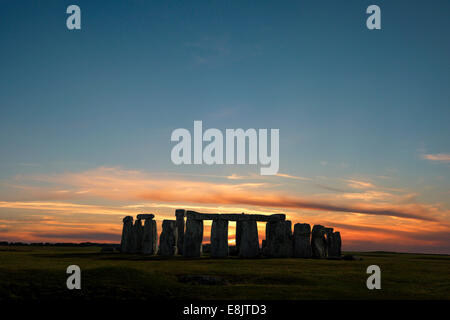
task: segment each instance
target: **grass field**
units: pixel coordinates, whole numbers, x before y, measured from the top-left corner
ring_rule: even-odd
[[[242,260],[235,258],[217,260],[204,257],[200,259],[190,260],[179,257],[168,259],[135,255],[123,255],[119,253],[101,253],[98,247],[6,247],[0,247],[0,300],[11,300],[34,299],[38,300],[69,299],[147,299],[151,298],[170,299],[345,299],[450,299],[450,255],[438,255],[385,253],[353,253],[363,258],[363,261],[347,261],[300,259],[266,259]],[[67,290],[66,285],[66,268],[73,264],[80,266],[82,271],[81,290]],[[381,290],[368,290],[366,286],[366,267],[373,264],[379,265],[381,269]],[[182,275],[208,275],[221,279],[224,283],[209,285],[179,281]]]

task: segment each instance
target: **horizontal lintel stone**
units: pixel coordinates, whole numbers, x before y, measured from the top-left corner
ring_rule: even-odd
[[[150,220],[154,218],[154,214],[138,214],[137,217],[138,220],[141,220],[150,219]]]
[[[189,219],[200,220],[212,220],[221,219],[231,221],[260,221],[264,222],[273,221],[284,221],[286,218],[285,214],[274,214],[270,215],[252,214],[237,214],[233,213],[227,214],[210,214],[200,213],[193,211],[187,211],[185,216]]]

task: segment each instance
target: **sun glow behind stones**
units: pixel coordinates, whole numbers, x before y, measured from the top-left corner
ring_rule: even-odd
[[[339,193],[334,191],[316,196],[279,188],[281,179],[302,184],[306,181],[289,177],[274,176],[269,179],[256,179],[251,175],[239,175],[239,179],[228,179],[229,174],[200,181],[189,176],[174,174],[152,174],[134,170],[103,167],[86,171],[54,175],[22,176],[14,179],[14,186],[21,189],[19,201],[15,192],[0,201],[0,240],[40,242],[44,241],[99,242],[120,242],[123,215],[135,216],[141,212],[154,213],[160,233],[162,220],[175,218],[174,213],[176,208],[208,213],[247,213],[262,214],[285,213],[288,220],[292,220],[292,227],[296,223],[322,224],[339,230],[343,236],[343,248],[350,251],[353,247],[382,250],[399,248],[399,244],[408,243],[411,249],[401,246],[402,250],[413,250],[420,245],[423,251],[439,248],[440,252],[450,251],[449,226],[449,212],[437,204],[418,203],[408,190],[385,188],[367,180],[341,179],[344,187],[353,188]],[[229,222],[229,244],[235,245],[235,223]],[[257,223],[260,245],[265,236],[265,223]],[[205,221],[204,242],[209,243],[211,222]]]

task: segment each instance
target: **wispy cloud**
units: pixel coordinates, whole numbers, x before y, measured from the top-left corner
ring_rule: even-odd
[[[239,175],[234,173],[226,177],[227,179],[232,180],[269,180],[274,178],[275,177],[297,180],[306,181],[311,181],[312,179],[300,176],[298,176],[282,173],[277,173],[276,175],[272,176],[262,176],[257,174],[241,175]]]
[[[357,189],[364,189],[375,188],[375,184],[374,186],[371,182],[358,180],[352,179],[347,179],[348,185],[349,187]]]
[[[227,179],[232,180],[242,180],[248,178],[248,177],[240,175],[238,175],[234,173],[232,174],[228,176],[227,175]]]
[[[56,232],[58,233],[52,232],[39,232],[31,233],[31,237],[32,236],[36,238],[51,239],[57,239],[59,242],[62,239],[67,240],[71,240],[75,239],[82,242],[95,241],[105,241],[116,242],[120,241],[120,233],[104,232],[96,231],[98,232],[68,232],[64,233]]]
[[[241,213],[268,213],[284,212],[293,223],[302,222],[323,224],[343,230],[346,248],[370,248],[375,249],[400,248],[397,244],[405,241],[411,246],[423,246],[447,248],[446,239],[439,242],[438,238],[450,229],[448,225],[450,212],[436,204],[427,204],[418,202],[416,195],[399,189],[384,188],[364,179],[350,178],[337,180],[349,190],[312,195],[288,189],[271,179],[256,179],[252,181],[251,176],[227,175],[201,178],[192,176],[166,173],[155,174],[136,170],[128,170],[117,167],[100,167],[88,171],[38,175],[24,175],[16,177],[11,184],[5,184],[20,192],[3,193],[0,203],[0,239],[31,241],[92,241],[107,242],[120,240],[121,220],[122,216],[146,212],[156,213],[159,231],[162,219],[173,219],[174,208],[183,208],[202,212]],[[260,236],[264,238],[264,230],[260,229]],[[287,176],[278,178],[297,180]],[[206,222],[205,233],[209,230]]]
[[[55,188],[70,191],[63,193],[65,197],[74,197],[75,199],[98,198],[120,201],[154,201],[172,203],[227,205],[244,205],[248,206],[293,209],[305,209],[317,211],[326,211],[381,216],[386,216],[427,221],[435,221],[434,212],[427,207],[415,204],[373,203],[366,201],[378,197],[383,197],[382,193],[363,194],[359,196],[348,196],[339,198],[323,196],[319,198],[274,190],[269,183],[252,183],[248,182],[238,183],[219,183],[200,181],[180,180],[179,177],[172,179],[165,177],[161,177],[134,170],[126,170],[119,168],[110,168],[102,167],[92,170],[82,172],[48,176],[35,176],[34,179],[56,184]],[[357,188],[364,188],[373,187],[371,183],[355,180],[349,180],[350,184]],[[60,195],[49,189],[47,199],[53,195],[59,199]],[[355,200],[365,200],[360,202]]]
[[[310,181],[311,179],[309,178],[298,176],[291,175],[287,174],[279,173],[277,174],[276,175],[276,176],[290,179],[306,181]]]
[[[450,154],[446,153],[439,153],[437,154],[426,154],[422,155],[422,158],[430,161],[441,162],[450,162]]]
[[[11,209],[37,210],[42,211],[55,211],[64,212],[68,214],[80,212],[92,214],[96,214],[115,215],[122,216],[124,212],[123,208],[119,207],[114,208],[106,206],[98,205],[90,205],[67,202],[39,201],[0,201],[0,208]]]

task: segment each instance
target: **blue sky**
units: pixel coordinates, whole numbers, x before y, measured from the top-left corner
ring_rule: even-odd
[[[2,195],[12,195],[7,182],[19,175],[47,175],[86,171],[101,167],[117,167],[145,172],[163,172],[213,175],[254,174],[260,172],[256,166],[174,166],[170,160],[170,133],[178,127],[192,129],[194,120],[202,120],[205,128],[280,128],[280,173],[314,179],[314,184],[281,184],[279,188],[313,195],[321,192],[322,178],[333,180],[327,187],[342,187],[342,180],[357,178],[391,188],[408,188],[421,202],[442,204],[448,211],[450,142],[450,42],[450,3],[446,1],[103,1],[1,1],[0,5],[0,151],[0,177],[4,182]],[[65,25],[66,9],[69,4],[79,4],[82,14],[82,31],[68,31]],[[381,6],[382,30],[369,31],[365,26],[367,6],[372,4]],[[445,160],[426,160],[426,155],[443,155]]]

